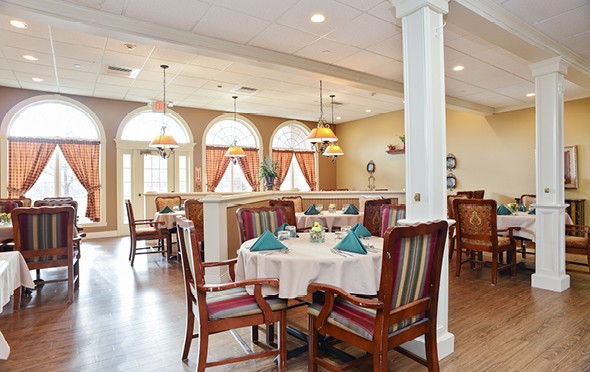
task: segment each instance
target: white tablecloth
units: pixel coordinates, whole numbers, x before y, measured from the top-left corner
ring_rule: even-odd
[[[8,224],[6,225],[2,224],[1,226],[0,224],[0,242],[9,239],[13,239],[13,229],[12,224]]]
[[[157,212],[154,217],[155,222],[156,221],[164,221],[165,225],[164,226],[160,225],[160,227],[164,227],[168,229],[173,229],[176,225],[176,217],[179,216],[185,216],[185,212],[183,211],[176,211],[178,212],[168,213],[161,213]]]
[[[505,229],[509,227],[520,227],[520,231],[514,231],[514,236],[523,238],[528,239],[534,242],[536,237],[535,232],[536,215],[532,215],[525,212],[518,212],[518,215],[497,215],[497,226],[498,230]],[[565,216],[566,224],[571,224],[573,223],[570,216],[566,213]],[[507,235],[506,233],[501,235]]]
[[[362,223],[364,216],[362,212],[357,215],[349,214],[343,214],[341,210],[335,213],[331,213],[323,210],[319,215],[306,215],[302,212],[296,213],[297,221],[297,227],[301,229],[311,227],[314,222],[319,222],[323,226],[328,227],[328,231],[332,231],[332,226],[353,226],[358,223]]]
[[[30,288],[35,288],[30,272],[22,255],[18,252],[0,252],[0,313],[2,310],[3,306],[9,302],[11,296],[16,288],[23,286]],[[0,359],[7,359],[10,352],[10,348],[0,331]]]
[[[236,280],[243,280],[261,278],[278,278],[280,282],[279,290],[269,287],[263,288],[263,295],[277,294],[282,298],[294,298],[306,295],[308,285],[313,282],[319,282],[338,286],[351,293],[370,295],[375,295],[379,289],[381,264],[381,252],[369,251],[367,255],[355,254],[351,257],[344,257],[334,254],[329,250],[339,242],[332,233],[327,233],[325,243],[310,243],[308,233],[300,233],[300,238],[292,238],[283,242],[291,251],[287,254],[278,252],[268,255],[264,253],[248,251],[257,239],[249,240],[243,243],[238,252],[238,261],[236,267]],[[382,250],[383,238],[372,237],[367,240],[362,240],[364,244],[369,243]]]

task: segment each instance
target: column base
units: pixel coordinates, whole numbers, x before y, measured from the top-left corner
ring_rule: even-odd
[[[549,276],[536,273],[532,274],[531,281],[531,286],[534,288],[544,289],[556,292],[562,292],[570,288],[570,275],[553,276]]]
[[[448,356],[454,352],[454,334],[447,332],[443,333],[445,334],[439,334],[437,337],[437,346],[438,356],[439,360],[440,360]],[[401,347],[421,357],[421,358],[425,358],[425,345],[424,336],[421,336],[413,340],[404,343]]]

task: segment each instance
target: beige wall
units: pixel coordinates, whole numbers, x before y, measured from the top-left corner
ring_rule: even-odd
[[[484,117],[479,115],[447,110],[447,152],[453,153],[457,159],[457,167],[453,172],[457,178],[457,188],[465,190],[474,189],[486,189],[486,196],[502,203],[510,202],[516,196],[527,193],[535,193],[535,110],[531,108]],[[401,189],[405,187],[405,154],[389,155],[385,153],[388,143],[399,143],[397,136],[403,133],[404,118],[403,111],[396,112],[338,125],[338,136],[345,155],[338,160],[337,178],[339,187],[347,187],[353,189],[366,189],[368,175],[365,168],[368,161],[372,159],[376,162],[375,184],[378,188]],[[578,166],[579,186],[577,190],[566,190],[566,198],[577,198],[590,199],[590,99],[582,99],[565,103],[565,146],[578,145]],[[589,220],[590,210],[586,201],[586,224]]]

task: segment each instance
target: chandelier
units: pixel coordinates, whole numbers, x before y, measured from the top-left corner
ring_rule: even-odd
[[[338,139],[324,118],[323,110],[322,91],[322,82],[320,79],[320,116],[318,122],[317,127],[312,130],[307,139],[311,144],[312,148],[319,154],[323,154],[329,146],[331,144],[337,141]]]
[[[245,157],[246,155],[244,151],[237,143],[237,138],[235,138],[231,146],[230,146],[225,154],[225,156],[230,157],[232,162],[234,165],[237,163],[237,159],[240,157]],[[237,122],[236,117],[236,101],[238,97],[239,96],[231,96],[234,100],[234,122]]]
[[[337,142],[334,142],[328,146],[323,153],[324,156],[331,157],[330,159],[332,163],[335,163],[338,156],[340,156],[344,155],[344,154],[341,148],[338,144]],[[331,120],[333,126],[334,124],[334,99],[335,95],[331,94],[333,95],[330,95],[331,101],[331,113],[332,117]]]
[[[166,69],[170,66],[166,65],[159,66],[163,69],[163,118],[162,125],[160,130],[160,134],[153,139],[149,145],[149,147],[154,148],[158,150],[160,156],[165,159],[169,158],[173,153],[175,148],[179,147],[178,143],[175,140],[172,135],[166,135],[166,130],[167,126],[166,121],[166,109],[167,105],[166,96]]]

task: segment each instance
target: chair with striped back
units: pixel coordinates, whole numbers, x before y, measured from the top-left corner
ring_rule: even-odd
[[[73,197],[67,196],[63,196],[65,197],[44,197],[43,200],[52,201],[69,201],[74,200]]]
[[[269,206],[274,207],[283,207],[285,208],[286,216],[286,223],[292,226],[297,226],[297,221],[296,217],[294,204],[293,200],[270,200],[269,202]]]
[[[317,364],[329,370],[335,370],[334,365],[318,356],[318,335],[328,335],[362,349],[368,353],[366,359],[373,358],[373,371],[386,371],[388,367],[388,350],[395,348],[402,353],[427,366],[429,371],[438,371],[437,335],[437,312],[439,288],[444,249],[448,225],[446,221],[436,221],[417,225],[389,227],[386,231],[384,240],[379,293],[375,298],[358,297],[334,286],[320,283],[309,284],[308,292],[324,291],[324,300],[319,302],[314,301],[308,308],[309,320],[309,361],[308,371],[317,371]],[[425,335],[425,360],[404,349],[399,349],[400,345],[421,335]],[[360,361],[350,362],[358,365]]]
[[[297,214],[297,212],[302,212],[304,211],[303,206],[303,201],[301,196],[285,196],[280,199],[282,200],[289,200],[293,201],[294,205],[294,210]]]
[[[67,267],[67,278],[51,280],[46,280],[45,283],[64,281],[68,281],[68,303],[73,302],[74,289],[79,287],[79,249],[74,246],[74,222],[75,212],[73,207],[69,206],[61,207],[47,207],[17,208],[12,213],[12,219],[14,234],[14,242],[15,250],[20,252],[24,258],[30,270],[38,270],[57,267]]]
[[[252,208],[244,207],[238,209],[236,213],[240,238],[240,243],[260,236],[265,230],[269,230],[273,234],[279,226],[287,222],[285,207],[254,207]]]
[[[204,371],[206,367],[231,363],[275,355],[279,356],[278,367],[279,371],[286,371],[286,319],[287,301],[273,296],[266,298],[262,296],[262,285],[278,287],[278,279],[254,279],[236,282],[234,269],[237,259],[220,262],[202,262],[197,242],[200,238],[196,232],[192,221],[184,218],[178,218],[177,227],[178,240],[180,244],[181,256],[184,277],[187,307],[187,317],[185,337],[182,359],[187,359],[193,338],[199,338],[199,348],[197,366],[197,371]],[[260,352],[231,357],[227,359],[208,363],[207,360],[209,335],[238,328],[255,326],[263,324],[269,325],[280,322],[278,346],[271,350],[266,349]],[[209,285],[205,283],[205,268],[228,266],[231,283]],[[195,316],[198,316],[198,332],[194,334]],[[254,295],[249,294],[246,290],[246,286],[253,286]]]
[[[18,207],[23,207],[23,202],[17,199],[0,199],[0,213],[11,213],[13,209],[17,208]]]
[[[384,205],[388,205],[392,204],[390,199],[367,199],[364,206],[364,211],[363,224],[366,229],[370,232],[372,236],[381,236],[381,229],[382,225],[381,216],[381,207]]]
[[[398,226],[398,221],[405,218],[406,214],[406,205],[381,205],[381,232],[380,236],[383,238],[388,227],[394,226]]]
[[[173,211],[174,207],[178,207],[182,202],[182,198],[179,196],[159,196],[155,198],[156,211],[160,211],[167,206]]]
[[[78,225],[77,210],[78,212],[78,202],[73,199],[74,198],[68,197],[57,197],[55,198],[46,198],[42,200],[37,200],[33,203],[35,207],[54,206],[72,206],[74,209],[76,214],[75,215],[74,225],[81,237],[87,236],[83,232],[83,228]]]
[[[202,201],[195,199],[188,199],[184,202],[185,214],[186,218],[192,221],[198,238],[202,240],[199,241],[200,248],[201,258],[203,260],[205,259],[204,252],[204,214],[203,205]]]

